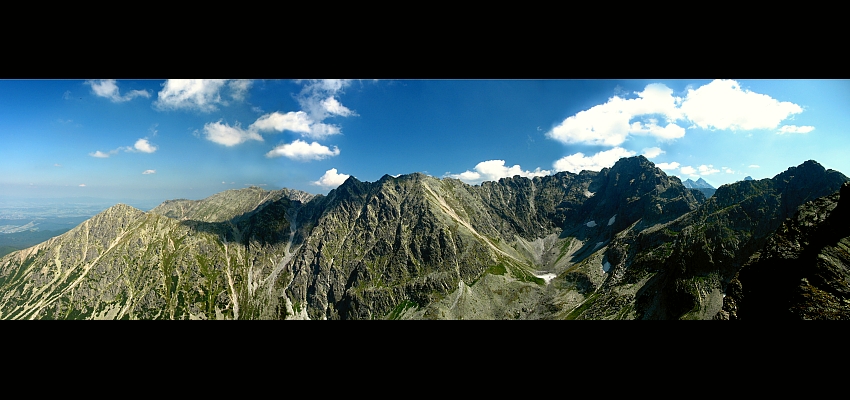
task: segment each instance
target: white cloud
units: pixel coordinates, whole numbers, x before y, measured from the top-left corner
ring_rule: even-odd
[[[713,165],[701,165],[697,168],[701,176],[702,175],[705,176],[705,175],[709,175],[720,172],[721,171],[713,167]]]
[[[133,90],[123,96],[120,95],[120,91],[114,79],[108,79],[106,80],[88,80],[84,82],[92,87],[92,92],[99,97],[104,97],[109,99],[113,102],[121,102],[128,101],[136,97],[142,97],[149,98],[151,94],[143,90]],[[65,95],[69,95],[68,91]]]
[[[677,162],[672,162],[670,163],[658,163],[655,165],[659,168],[663,170],[674,170],[678,168],[680,164]]]
[[[227,105],[230,103],[223,99],[221,93],[224,88],[228,89],[229,95],[233,100],[242,101],[252,84],[251,80],[199,79],[171,79],[163,83],[163,88],[158,94],[158,99],[153,103],[159,110],[181,109],[196,110],[209,113],[218,109],[218,105]]]
[[[656,157],[661,154],[665,154],[665,151],[657,147],[654,147],[650,148],[643,148],[642,153],[646,158],[651,159]]]
[[[83,184],[81,184],[77,186],[81,187],[85,187],[87,185]]]
[[[795,133],[801,133],[803,134],[811,132],[815,128],[812,126],[803,126],[799,127],[795,125],[783,125],[776,134]]]
[[[146,153],[152,153],[157,150],[157,146],[150,144],[146,138],[138,139],[134,145],[134,148],[138,151]]]
[[[152,153],[156,151],[157,147],[149,142],[147,138],[142,138],[137,140],[133,146],[124,146],[105,152],[99,151],[99,150],[89,154],[90,156],[98,158],[107,158],[118,153],[122,151],[127,152],[137,152]]]
[[[768,129],[775,128],[786,118],[803,111],[800,106],[790,102],[781,102],[766,95],[742,89],[735,80],[715,80],[695,90],[690,88],[686,97],[680,108],[693,123],[700,128],[730,129],[735,130]]]
[[[235,80],[231,80],[228,85],[231,90],[231,96],[234,100],[241,101],[246,97],[247,92],[253,84],[253,81],[248,79],[239,79]]]
[[[523,171],[519,165],[515,165],[511,167],[505,167],[505,160],[491,160],[478,163],[475,167],[475,171],[468,171],[458,174],[447,174],[448,177],[458,179],[470,184],[478,184],[484,181],[497,181],[502,178],[511,177],[517,175],[529,178],[537,176],[546,176],[551,174],[551,171],[546,170],[542,170],[538,167],[533,171]]]
[[[277,146],[266,154],[266,157],[275,157],[284,156],[291,159],[301,161],[320,160],[329,157],[335,156],[340,154],[339,150],[335,145],[333,150],[316,142],[308,144],[304,141],[300,140],[296,140],[292,143]]]
[[[62,165],[57,163],[55,163],[54,166],[57,167],[62,167]]]
[[[748,168],[760,168],[760,166],[759,165],[751,164],[753,165],[749,165]]]
[[[326,173],[317,181],[311,182],[312,184],[324,187],[330,189],[335,188],[344,183],[346,179],[350,178],[350,175],[338,173],[336,167],[326,171]]]
[[[686,166],[680,168],[681,173],[689,175],[695,175],[696,171],[697,170],[690,166]]]
[[[204,125],[204,133],[207,139],[216,143],[230,147],[244,142],[250,140],[264,141],[263,139],[259,134],[252,130],[243,130],[238,125],[234,127],[224,124],[220,121],[213,123],[208,123]]]
[[[276,131],[280,132],[287,130],[299,133],[303,136],[315,139],[321,139],[331,135],[340,133],[339,127],[314,121],[306,112],[302,111],[284,113],[276,112],[264,115],[251,124],[248,129],[254,131]]]
[[[90,156],[98,158],[107,158],[116,153],[117,153],[117,150],[113,150],[109,152],[105,153],[99,150],[92,153],[89,153]]]
[[[306,83],[297,97],[297,99],[302,108],[310,117],[313,121],[320,122],[330,116],[335,115],[344,116],[357,115],[355,112],[347,108],[337,101],[334,96],[338,93],[342,93],[344,88],[348,86],[351,82],[350,80],[311,80]]]
[[[232,146],[248,140],[263,140],[260,133],[290,131],[315,140],[319,140],[342,132],[339,126],[321,122],[329,116],[349,116],[357,114],[340,103],[334,95],[343,91],[350,82],[346,80],[312,80],[305,81],[301,91],[296,97],[303,110],[283,113],[278,111],[262,115],[244,130],[238,126],[231,127],[220,122],[205,125],[205,132],[209,140],[228,146]],[[165,88],[160,93],[160,99],[157,104],[162,108],[195,108],[208,112],[216,109],[215,104],[222,103],[219,90],[224,84],[225,80],[169,80],[164,84]],[[332,150],[315,142],[309,146],[305,142],[297,140],[290,144],[278,146],[266,155],[270,157],[283,156],[303,160],[318,159],[339,154],[338,147]],[[227,84],[231,91],[234,99],[241,100],[253,82],[248,80],[234,80]],[[253,112],[263,112],[259,107],[253,107]]]
[[[568,156],[562,158],[556,161],[553,166],[556,171],[566,171],[578,173],[584,170],[598,171],[604,168],[613,166],[620,158],[634,156],[635,152],[619,147],[614,148],[606,151],[599,152],[592,156],[586,156],[581,152]]]
[[[684,129],[672,123],[683,116],[677,106],[682,99],[672,96],[672,90],[661,84],[651,84],[646,86],[643,92],[635,92],[639,97],[635,99],[624,99],[618,96],[611,97],[606,103],[592,107],[568,118],[545,135],[566,144],[573,143],[584,143],[596,145],[616,146],[622,144],[629,134],[647,134],[663,139],[674,139],[684,136]],[[664,116],[668,123],[665,127],[658,126],[656,120],[630,122],[633,118],[659,114]]]
[[[156,172],[155,170],[149,169],[147,170],[146,170],[141,174],[155,174]]]
[[[332,96],[322,101],[321,104],[325,109],[329,113],[334,115],[347,116],[354,114],[351,110],[344,106],[340,103]]]
[[[657,121],[653,119],[648,119],[646,123],[636,122],[632,123],[630,131],[631,134],[642,135],[649,135],[654,136],[660,139],[667,140],[677,139],[685,136],[685,129],[675,124],[668,124],[667,126],[663,127],[657,125]]]
[[[309,134],[303,135],[315,139],[322,139],[328,136],[338,134],[340,133],[340,128],[335,125],[327,124],[316,122],[311,125],[311,129]]]
[[[643,92],[635,92],[638,98],[628,99],[615,95],[606,102],[570,116],[545,134],[549,137],[565,144],[580,143],[595,145],[619,146],[631,135],[649,135],[661,140],[674,140],[685,136],[685,130],[676,121],[690,121],[692,128],[744,130],[777,128],[783,120],[803,111],[800,106],[790,102],[781,102],[766,95],[744,90],[733,80],[715,80],[696,89],[689,89],[684,98],[674,96],[671,89],[660,83],[647,85]],[[782,127],[778,133],[807,133],[815,128],[810,126],[800,127],[791,125]],[[660,123],[657,117],[663,118],[666,122]]]

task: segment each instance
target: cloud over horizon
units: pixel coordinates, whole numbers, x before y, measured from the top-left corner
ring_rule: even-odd
[[[553,163],[553,167],[557,172],[564,171],[575,173],[579,173],[583,170],[598,171],[612,166],[621,158],[634,156],[636,153],[620,147],[616,147],[609,150],[599,152],[591,156],[586,156],[580,152],[561,158]]]
[[[538,167],[533,171],[523,171],[519,165],[515,165],[506,168],[504,160],[487,160],[479,163],[474,167],[475,171],[468,170],[459,174],[446,174],[445,176],[460,180],[466,183],[475,185],[487,181],[497,181],[502,178],[511,177],[517,175],[529,178],[540,176],[546,176],[551,174],[551,171],[546,170],[542,170]]]
[[[310,182],[311,184],[323,187],[327,189],[332,189],[337,187],[343,183],[350,177],[350,175],[338,173],[337,168],[332,168],[327,170],[323,176],[317,181]]]
[[[642,155],[643,155],[648,159],[652,159],[662,154],[666,153],[666,152],[658,147],[653,147],[651,148],[644,148],[642,151]]]

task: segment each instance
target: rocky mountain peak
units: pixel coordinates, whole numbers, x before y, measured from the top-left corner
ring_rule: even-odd
[[[797,177],[809,177],[823,174],[827,170],[820,164],[813,160],[809,160],[795,167],[790,167],[785,171],[774,177],[775,180],[787,182]]]
[[[102,213],[136,213],[140,212],[144,213],[143,211],[136,208],[123,203],[117,203],[106,210]]]

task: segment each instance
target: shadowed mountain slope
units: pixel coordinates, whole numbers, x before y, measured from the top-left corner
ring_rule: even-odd
[[[68,232],[39,245],[0,258],[0,318],[263,319],[559,319],[710,318],[717,313],[725,286],[768,235],[803,202],[834,192],[847,178],[810,161],[769,179],[724,185],[707,201],[658,168],[643,156],[624,158],[600,171],[565,172],[531,179],[517,176],[472,186],[455,179],[439,179],[419,173],[364,182],[352,177],[325,196],[284,189],[269,192],[256,187],[226,191],[202,200],[170,200],[146,213],[121,204],[111,208]]]

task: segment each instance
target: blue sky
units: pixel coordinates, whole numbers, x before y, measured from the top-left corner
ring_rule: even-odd
[[[608,168],[620,157],[644,154],[670,175],[705,180],[716,187],[751,176],[756,179],[767,178],[810,159],[849,175],[850,80],[0,80],[0,197],[90,197],[160,201],[178,198],[201,199],[221,191],[255,185],[271,190],[286,187],[324,195],[350,175],[365,181],[376,181],[382,176],[421,172],[437,177],[454,177],[472,184],[514,175],[532,176]]]

